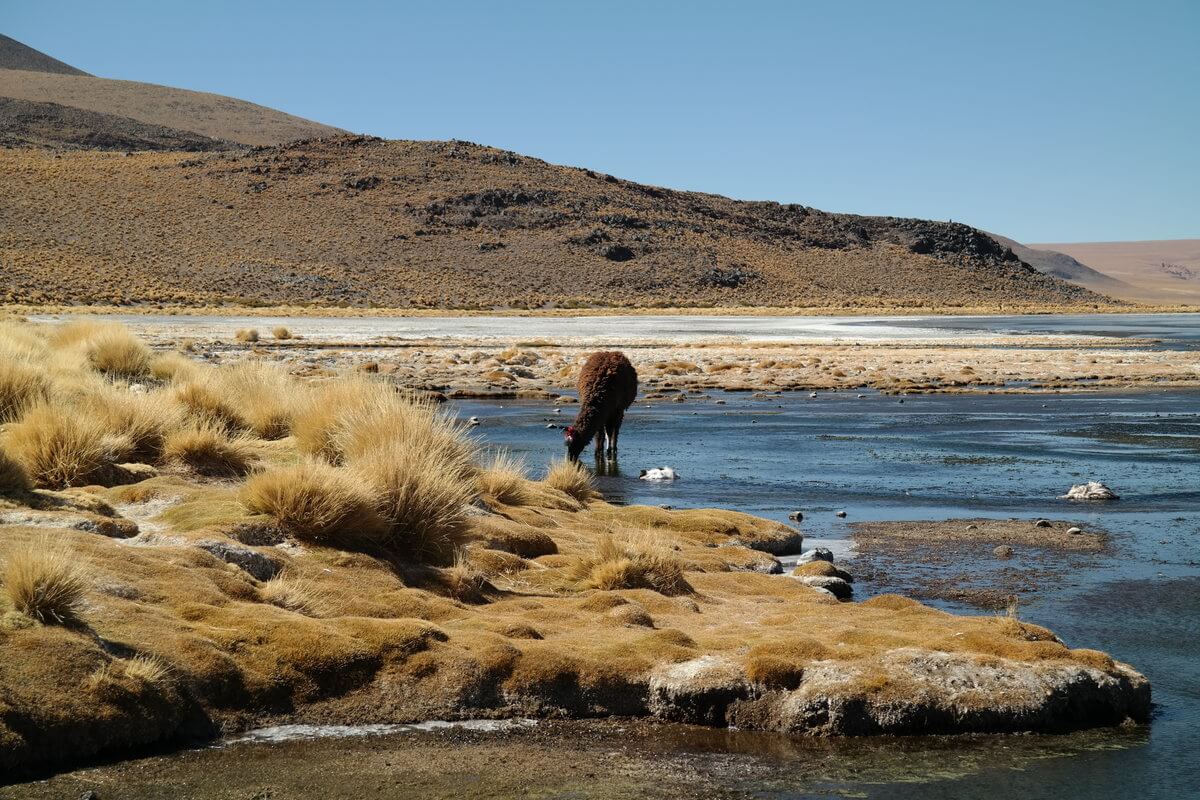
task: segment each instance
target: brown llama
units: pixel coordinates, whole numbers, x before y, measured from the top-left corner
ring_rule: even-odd
[[[634,401],[637,391],[637,372],[623,353],[612,351],[591,353],[582,368],[577,384],[580,402],[580,409],[573,423],[564,430],[564,437],[570,460],[575,461],[590,439],[595,438],[596,458],[601,458],[607,437],[607,458],[616,459],[619,433],[625,411]]]

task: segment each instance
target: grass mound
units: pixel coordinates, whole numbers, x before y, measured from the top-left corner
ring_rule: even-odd
[[[5,431],[3,446],[21,465],[34,484],[39,488],[54,489],[102,483],[113,461],[112,447],[105,427],[94,418],[66,413],[48,404],[41,404],[31,410]]]
[[[173,432],[166,438],[163,448],[163,456],[165,460],[179,464],[202,476],[227,478],[243,476],[250,472],[255,463],[254,454],[247,439],[240,437],[231,437],[224,429],[209,423],[191,426]]]
[[[581,502],[586,503],[599,497],[599,493],[595,489],[591,474],[578,462],[563,459],[550,464],[544,481],[553,488],[563,492]]]
[[[16,610],[44,623],[64,623],[75,619],[88,585],[85,573],[78,565],[74,554],[67,547],[55,544],[49,538],[11,547],[5,555],[3,574],[4,591],[9,601]]]
[[[388,526],[377,508],[378,499],[354,476],[343,470],[312,459],[298,465],[271,470],[254,476],[243,487],[240,498],[249,512],[266,514],[276,519],[281,528],[298,538],[326,543],[377,541],[384,536]]]
[[[30,364],[13,359],[0,358],[0,425],[19,419],[30,407],[50,401],[51,382],[44,371]]]
[[[609,590],[647,588],[665,595],[677,595],[691,593],[693,589],[684,576],[684,565],[673,553],[649,534],[627,534],[620,541],[611,534],[601,539],[593,555],[581,557],[573,566],[571,575],[582,587]]]
[[[524,464],[506,453],[499,453],[494,457],[489,465],[479,473],[478,484],[481,492],[502,504],[517,506],[529,504],[532,497],[525,471]]]
[[[2,449],[0,449],[0,496],[21,494],[27,492],[32,486],[30,479],[21,463],[12,457]]]

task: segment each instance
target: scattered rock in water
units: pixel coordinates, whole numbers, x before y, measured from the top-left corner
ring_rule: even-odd
[[[1034,523],[1036,527],[1042,528],[1046,528],[1051,527],[1051,523],[1047,520],[1043,519],[1038,519]]]
[[[853,583],[853,577],[845,570],[827,561],[821,560],[814,560],[798,566],[789,574],[793,577],[809,577],[813,576],[824,577],[836,577],[848,583]]]
[[[471,416],[466,423],[468,427],[475,427],[480,425],[481,423],[480,419],[476,416]]]
[[[843,518],[847,517],[847,512],[845,511],[839,511],[834,515],[839,518]]]
[[[848,582],[838,576],[800,576],[796,579],[806,585],[828,591],[840,600],[849,599],[853,593],[853,588]]]
[[[641,470],[639,477],[642,480],[656,482],[666,482],[678,480],[681,477],[673,468],[664,466],[665,467],[654,468]]]
[[[1098,500],[1102,501],[1119,499],[1119,496],[1103,483],[1095,481],[1090,481],[1085,484],[1073,485],[1066,494],[1059,496],[1059,499],[1080,500]]]
[[[791,521],[798,522],[802,521],[804,517],[802,511],[794,511],[788,514],[788,519]]]
[[[1066,532],[1069,535],[1080,535],[1085,532],[1080,528],[1074,526],[1069,528]]]
[[[827,548],[821,547],[817,547],[804,552],[798,558],[797,563],[802,564],[818,560],[832,563],[834,559],[832,551]]]
[[[993,555],[999,558],[1005,559],[1010,558],[1014,555],[1014,551],[1012,547],[1008,545],[999,545],[993,549]]]
[[[815,398],[818,396],[816,392],[812,392],[809,394],[809,398]]]
[[[200,541],[196,546],[208,552],[221,560],[239,567],[257,580],[266,581],[274,577],[282,570],[283,566],[279,561],[255,550],[232,543],[213,540]]]

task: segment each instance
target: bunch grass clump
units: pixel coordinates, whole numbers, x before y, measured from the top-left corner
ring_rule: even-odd
[[[239,497],[248,511],[272,516],[285,531],[301,539],[333,544],[355,541],[377,541],[384,536],[387,526],[377,507],[379,500],[350,473],[316,460],[310,460],[297,465],[265,471],[248,479]]]
[[[693,589],[684,576],[684,564],[672,551],[657,541],[650,532],[625,534],[620,541],[612,534],[605,535],[599,542],[594,554],[580,558],[571,566],[569,575],[581,588],[610,590],[646,588],[668,596],[693,593]]]
[[[259,587],[259,594],[265,602],[310,617],[323,617],[333,614],[337,604],[337,597],[335,593],[325,589],[315,582],[304,578],[294,577],[285,570]]]
[[[469,536],[467,509],[476,492],[474,478],[462,474],[457,463],[438,459],[438,455],[399,440],[384,440],[376,447],[356,457],[349,467],[362,483],[372,491],[377,499],[377,507],[387,524],[384,541],[391,548],[420,560],[443,564],[450,562]]]
[[[32,488],[32,484],[22,464],[0,448],[0,496],[12,496],[26,493]]]
[[[163,445],[163,459],[181,465],[202,476],[231,478],[245,475],[251,471],[255,463],[254,453],[248,440],[240,436],[230,436],[225,429],[210,423],[202,423],[181,428],[168,435]]]
[[[285,326],[277,326],[272,329],[272,336],[277,340],[287,340],[293,338],[291,331]]]
[[[579,462],[563,459],[551,464],[547,470],[545,481],[549,486],[563,492],[581,502],[586,503],[598,498],[600,493],[596,491],[591,474]]]
[[[495,455],[488,466],[481,470],[477,478],[480,491],[500,503],[511,506],[520,506],[529,504],[533,499],[533,494],[530,490],[530,483],[526,476],[524,463],[505,452],[500,452]]]
[[[95,421],[105,429],[112,441],[121,444],[112,455],[115,460],[157,463],[162,457],[167,436],[183,425],[184,416],[181,408],[166,392],[134,393],[117,386],[103,384],[81,397],[78,406],[79,412]]]
[[[75,619],[80,609],[87,586],[86,574],[78,564],[74,555],[69,549],[46,538],[25,543],[10,548],[5,557],[3,575],[4,591],[9,601],[17,611],[47,624],[70,622]]]
[[[97,419],[68,411],[43,403],[30,410],[19,422],[9,426],[5,432],[4,447],[21,465],[34,484],[39,488],[57,489],[101,483],[114,460],[114,441],[109,437],[107,428]]]
[[[52,384],[44,369],[25,361],[0,357],[0,425],[17,420],[30,408],[40,403],[47,403],[51,398]]]
[[[249,328],[251,329],[240,329],[236,331],[235,336],[236,341],[246,343],[254,343],[259,341],[260,336],[257,329]]]
[[[153,357],[151,349],[120,324],[94,320],[75,320],[56,329],[50,338],[51,346],[61,349],[74,349],[82,352],[92,369],[111,377],[136,378],[148,373]]]

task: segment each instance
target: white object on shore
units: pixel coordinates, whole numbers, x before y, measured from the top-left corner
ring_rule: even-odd
[[[1101,482],[1091,481],[1085,484],[1073,485],[1067,493],[1059,497],[1059,499],[1080,500],[1115,500],[1120,498],[1108,487]]]
[[[681,477],[673,468],[664,466],[659,468],[652,468],[648,470],[642,470],[639,476],[641,480],[660,482],[677,480]]]
[[[468,427],[474,427],[480,425],[481,423],[480,419],[476,416],[471,416],[466,423]]]

